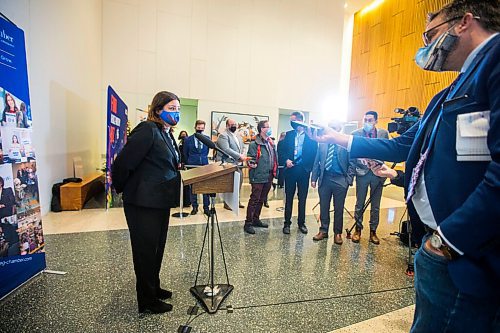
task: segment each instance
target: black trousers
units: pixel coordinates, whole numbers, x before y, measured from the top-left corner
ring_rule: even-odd
[[[291,226],[291,220],[292,210],[293,204],[293,200],[296,190],[298,190],[298,225],[305,225],[305,210],[306,202],[309,186],[310,172],[306,171],[302,166],[298,165],[284,171],[285,187],[285,226]]]
[[[141,307],[151,303],[157,299],[156,295],[157,291],[160,287],[160,280],[159,276],[165,247],[168,229],[170,213],[170,208],[166,209],[159,209],[142,207],[124,203],[124,210],[129,230],[131,242],[134,267],[136,278],[136,286],[138,306]]]

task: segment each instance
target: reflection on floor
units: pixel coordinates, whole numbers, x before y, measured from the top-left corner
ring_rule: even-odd
[[[389,234],[398,230],[398,224],[404,212],[404,202],[383,197],[379,235],[382,244],[378,246],[368,243],[368,233],[364,232],[359,245],[346,240],[342,246],[333,244],[333,238],[319,242],[312,241],[312,237],[317,231],[317,223],[312,208],[317,202],[313,192],[308,203],[307,217],[308,235],[302,235],[293,224],[291,235],[282,235],[282,200],[271,200],[269,209],[262,210],[271,228],[258,230],[256,235],[243,234],[244,209],[239,217],[217,205],[218,216],[220,224],[230,281],[236,288],[223,305],[233,305],[234,314],[223,310],[214,315],[203,314],[190,318],[185,311],[196,303],[188,291],[194,281],[205,226],[202,214],[183,219],[172,219],[162,273],[162,284],[174,292],[172,313],[139,317],[136,311],[134,279],[128,234],[121,209],[100,210],[96,209],[47,215],[43,222],[46,235],[48,269],[68,271],[66,276],[43,275],[34,279],[0,304],[0,332],[48,331],[63,332],[176,332],[178,327],[191,319],[192,332],[329,332],[335,330],[339,332],[408,332],[411,321],[414,300],[413,281],[404,274],[407,264],[407,248],[401,246],[397,238]],[[218,257],[216,281],[224,282],[220,258]],[[352,224],[349,214],[345,212],[345,228]],[[347,206],[352,213],[354,199],[350,195]],[[208,281],[207,267],[203,267],[203,281]]]

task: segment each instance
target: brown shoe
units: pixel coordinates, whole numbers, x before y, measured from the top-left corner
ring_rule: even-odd
[[[376,231],[370,231],[370,239],[369,237],[370,242],[374,243],[375,245],[379,245],[380,243],[380,241],[376,234]]]
[[[335,234],[334,239],[334,243],[338,245],[342,245],[343,241],[342,239],[342,235],[340,234]]]
[[[318,241],[328,238],[328,233],[326,233],[319,231],[321,232],[317,232],[319,233],[313,237],[314,242],[315,241]]]
[[[361,229],[356,229],[353,235],[352,236],[351,240],[355,243],[359,243],[360,242],[361,234]]]

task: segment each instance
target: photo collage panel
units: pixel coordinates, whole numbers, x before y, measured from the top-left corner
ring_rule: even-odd
[[[0,110],[2,110],[0,133],[0,240],[0,257],[31,254],[44,251],[44,240],[39,199],[37,168],[31,137],[32,131],[31,127],[32,121],[30,107],[0,86]]]

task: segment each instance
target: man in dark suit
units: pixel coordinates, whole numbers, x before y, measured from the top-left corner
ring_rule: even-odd
[[[320,144],[316,156],[313,167],[311,179],[311,185],[314,189],[318,185],[318,190],[320,202],[320,215],[321,225],[318,234],[313,237],[313,240],[318,241],[328,238],[328,233],[330,222],[330,211],[332,196],[334,201],[334,244],[342,245],[343,213],[348,188],[352,183],[355,172],[354,167],[350,162],[348,153],[346,149],[340,146],[333,144]],[[340,124],[336,123],[329,126],[338,131],[342,130]]]
[[[415,274],[416,306],[412,332],[500,332],[500,326],[500,229],[500,95],[500,9],[497,1],[479,0],[455,0],[437,12],[430,14],[424,35],[424,47],[419,50],[415,59],[420,67],[433,71],[459,71],[460,75],[450,86],[436,95],[431,101],[422,119],[400,137],[390,140],[346,136],[326,129],[316,140],[323,142],[333,142],[348,147],[352,156],[374,158],[395,162],[406,161],[405,188],[409,209],[415,211],[427,228],[428,232],[415,256]]]
[[[369,167],[361,162],[358,158],[356,161],[356,198],[355,213],[356,227],[351,239],[355,244],[360,242],[363,218],[363,209],[369,187],[370,189],[370,219],[369,223],[370,229],[370,234],[369,241],[377,245],[381,243],[376,234],[376,231],[379,223],[380,209],[380,205],[382,196],[383,186],[385,179],[377,176],[371,171]],[[388,139],[389,135],[388,131],[382,128],[377,128],[378,118],[378,113],[374,111],[369,111],[365,113],[363,120],[363,127],[352,132],[353,136],[360,136],[368,138],[383,138]]]
[[[304,116],[302,112],[297,111],[292,113],[290,117],[291,125],[294,129],[287,132],[284,139],[278,143],[278,155],[279,165],[284,168],[285,188],[285,218],[283,232],[285,234],[289,234],[290,230],[293,200],[297,188],[298,190],[298,228],[303,234],[307,234],[308,230],[305,224],[305,208],[309,185],[309,180],[318,146],[316,142],[310,139],[305,132],[305,128],[297,125],[291,121],[304,121]]]
[[[185,139],[183,150],[187,160],[187,165],[198,165],[200,166],[208,164],[208,158],[209,148],[196,138],[194,134]],[[198,206],[197,194],[193,194],[190,190],[191,203],[192,207],[191,215],[196,215],[198,212]],[[202,120],[196,120],[195,125],[195,129],[196,133],[202,134],[204,132],[206,123]],[[209,194],[203,194],[203,208],[204,214],[209,215]],[[204,135],[208,138],[210,137]]]

